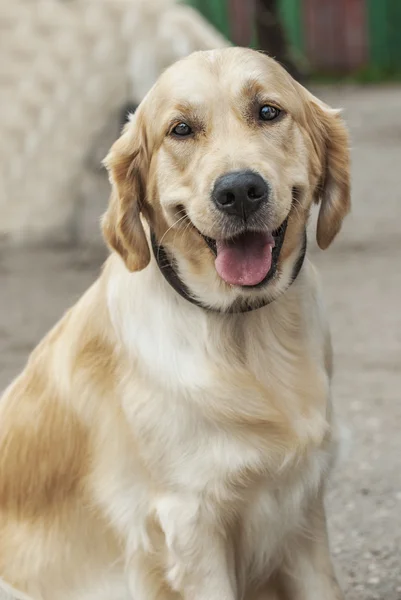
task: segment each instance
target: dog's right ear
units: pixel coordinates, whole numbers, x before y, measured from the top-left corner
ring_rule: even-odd
[[[112,190],[108,208],[102,220],[102,231],[107,244],[121,256],[130,271],[138,271],[144,269],[150,262],[150,251],[141,219],[141,215],[146,201],[146,185],[148,169],[148,150],[146,146],[146,137],[144,129],[140,122],[140,117],[136,113],[127,123],[121,136],[112,147],[104,162],[109,174]]]

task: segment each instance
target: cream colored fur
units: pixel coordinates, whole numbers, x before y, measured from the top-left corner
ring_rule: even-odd
[[[161,158],[145,174],[148,195],[141,207],[145,217],[143,237],[136,222],[138,247],[130,246],[122,232],[126,232],[123,185],[131,185],[129,178],[140,176],[122,151],[138,122],[133,123],[109,159],[115,193],[105,223],[105,236],[115,249],[100,277],[35,350],[22,374],[7,390],[0,403],[0,589],[5,597],[39,600],[327,600],[342,599],[329,556],[323,500],[325,482],[334,457],[336,438],[330,399],[331,356],[330,341],[315,270],[307,259],[297,279],[287,290],[291,270],[300,250],[298,232],[304,225],[320,170],[331,168],[332,187],[329,202],[343,203],[345,215],[349,198],[338,191],[332,158],[319,155],[324,126],[343,127],[330,112],[321,113],[318,130],[300,128],[305,149],[312,135],[316,149],[314,174],[304,178],[303,213],[300,207],[289,225],[278,279],[257,295],[277,298],[263,309],[232,315],[204,310],[183,300],[163,279],[152,255],[144,269],[131,273],[128,267],[145,258],[150,226],[157,230],[166,216],[164,188],[154,188],[156,178],[174,176],[178,190],[182,173],[165,171]],[[169,239],[188,285],[197,287],[199,297],[223,308],[230,299],[246,294],[217,282],[212,257],[196,230],[182,230]],[[268,60],[246,50],[228,50],[216,55],[229,71],[231,56],[240,71],[248,60],[273,71],[279,89],[291,91],[291,80]],[[138,113],[150,138],[161,125],[146,112],[163,90],[156,86]],[[208,59],[205,53],[178,64],[164,76],[169,83],[193,61]],[[166,142],[152,140],[154,161]],[[305,154],[305,173],[311,170],[311,151]],[[316,109],[304,93],[305,112]],[[198,263],[190,254],[197,243]],[[321,228],[320,233],[326,240],[330,230]],[[184,204],[190,211],[193,194]],[[132,210],[135,192],[126,208]],[[287,158],[299,163],[299,154]]]

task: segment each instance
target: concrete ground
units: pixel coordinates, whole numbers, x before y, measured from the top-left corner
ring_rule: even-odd
[[[339,465],[333,478],[328,497],[332,548],[348,600],[401,600],[401,309],[401,87],[383,88],[327,88],[320,90],[320,95],[330,103],[345,108],[344,115],[351,129],[353,152],[353,214],[348,219],[343,232],[332,248],[325,253],[317,251],[312,243],[312,254],[321,272],[331,320],[336,361],[334,399],[339,417],[350,430],[351,446],[347,458]],[[23,365],[30,351],[42,335],[77,298],[96,276],[104,256],[104,251],[93,245],[89,250],[47,249],[31,251],[4,250],[0,255],[0,388],[4,387]],[[100,198],[86,216],[88,231],[92,231],[104,198]]]

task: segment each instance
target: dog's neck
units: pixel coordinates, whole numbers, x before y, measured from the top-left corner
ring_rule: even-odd
[[[204,310],[182,298],[161,275],[158,265],[153,257],[147,268],[135,274],[129,272],[120,257],[113,255],[105,269],[108,311],[113,329],[130,365],[139,365],[152,379],[167,388],[177,390],[177,386],[192,394],[209,388],[211,371],[218,373],[222,362],[230,369],[241,364],[241,372],[252,373],[263,380],[266,369],[263,348],[269,347],[271,352],[279,358],[283,351],[297,357],[310,330],[303,325],[305,321],[305,303],[300,301],[309,285],[314,290],[314,271],[307,260],[295,283],[276,301],[261,309],[245,313],[227,314]]]

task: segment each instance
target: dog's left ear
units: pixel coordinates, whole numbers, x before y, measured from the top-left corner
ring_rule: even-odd
[[[314,195],[315,202],[320,204],[317,226],[317,243],[321,249],[326,249],[331,243],[340,230],[343,220],[350,210],[351,205],[350,196],[350,162],[349,139],[347,130],[340,115],[340,111],[329,107],[308,93],[309,99],[307,112],[315,147],[319,156],[320,168],[320,179]]]

